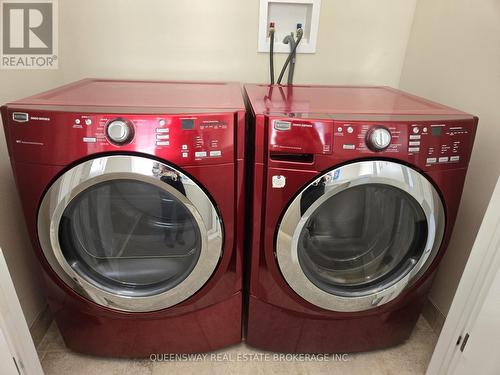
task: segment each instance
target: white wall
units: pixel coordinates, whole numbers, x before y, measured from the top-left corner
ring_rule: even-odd
[[[227,80],[250,82],[265,82],[268,78],[267,54],[257,53],[258,16],[259,0],[185,0],[181,1],[161,0],[136,1],[130,0],[95,0],[85,1],[70,0],[60,1],[61,37],[61,72],[65,82],[87,76],[163,78],[170,79]],[[296,82],[311,83],[370,83],[394,85],[398,84],[416,0],[324,0],[322,4],[317,54],[311,55],[300,55],[296,72]]]
[[[450,245],[441,265],[431,293],[430,299],[445,316],[448,311],[454,294],[500,170],[500,0],[473,1],[469,0],[419,0],[416,11],[400,85],[402,89],[443,103],[477,115],[480,120],[472,158],[469,169],[458,218]]]
[[[259,0],[253,0],[134,0],[59,0],[59,71],[0,71],[0,103],[28,95],[85,77],[141,78],[184,80],[230,80],[248,82],[266,82],[268,78],[268,55],[257,53],[258,18]],[[317,53],[313,55],[299,55],[294,81],[302,83],[371,84],[398,85],[416,0],[322,0]],[[29,324],[43,306],[34,268],[35,264],[23,224],[2,133],[0,137],[0,196],[3,206],[0,212],[0,243],[4,249]],[[285,55],[279,55],[276,66],[280,65]]]

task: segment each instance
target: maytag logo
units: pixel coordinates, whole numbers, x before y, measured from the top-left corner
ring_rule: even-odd
[[[13,112],[12,117],[13,121],[18,122],[24,123],[29,121],[29,116],[27,113],[19,112]]]
[[[1,43],[0,68],[5,69],[58,69],[58,30],[57,25],[58,5],[57,0],[0,0],[0,19],[2,23],[0,39]]]
[[[274,122],[274,129],[281,131],[286,131],[291,129],[292,123],[288,121],[276,120]]]

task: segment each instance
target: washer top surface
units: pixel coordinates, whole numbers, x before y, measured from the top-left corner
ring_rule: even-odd
[[[364,87],[348,86],[307,86],[297,85],[291,86],[263,85],[252,84],[244,86],[255,114],[262,115],[281,113],[344,114],[371,114],[394,115],[454,115],[471,116],[465,113],[389,87],[371,86]]]
[[[106,80],[101,79],[85,79],[49,91],[9,103],[16,106],[30,105],[39,106],[78,106],[101,107],[140,107],[173,108],[205,109],[226,111],[244,110],[245,106],[242,98],[240,85],[236,83],[179,82],[157,81]]]

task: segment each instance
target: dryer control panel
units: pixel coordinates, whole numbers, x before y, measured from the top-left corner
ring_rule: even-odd
[[[195,164],[200,165],[234,162],[234,114],[197,114],[179,115],[100,113],[85,113],[42,111],[32,111],[15,111],[10,115],[9,134],[12,139],[12,148],[10,152],[14,154],[17,161],[33,162],[35,160],[42,164],[66,164],[95,153],[123,151],[124,152],[137,152],[151,154],[179,165]],[[15,121],[19,114],[23,112],[25,121]]]

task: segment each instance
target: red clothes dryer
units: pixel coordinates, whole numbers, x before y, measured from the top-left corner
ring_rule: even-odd
[[[352,87],[247,85],[245,89],[252,110],[254,146],[253,224],[251,245],[247,335],[248,344],[263,349],[284,352],[350,352],[371,350],[401,343],[410,336],[432,282],[433,275],[448,243],[456,216],[478,121],[474,116],[386,87]]]
[[[210,351],[241,341],[243,229],[244,187],[243,183],[245,119],[244,105],[239,84],[100,80],[84,80],[2,106],[2,117],[13,169],[32,243],[42,265],[49,305],[67,346],[78,352],[104,356],[148,356],[153,353],[181,353]]]

